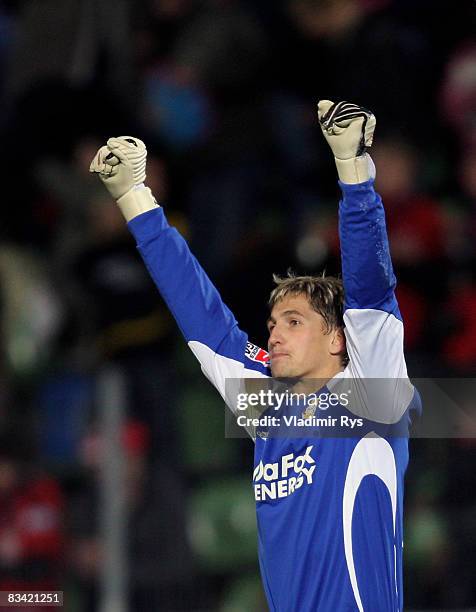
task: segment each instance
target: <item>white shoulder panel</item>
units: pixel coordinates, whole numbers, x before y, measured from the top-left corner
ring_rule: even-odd
[[[349,309],[344,314],[345,332],[349,363],[343,374],[343,378],[351,384],[353,400],[349,408],[354,414],[381,423],[391,424],[399,421],[413,398],[414,388],[408,378],[403,349],[403,323],[393,315],[384,311],[369,309]]]
[[[190,341],[188,345],[200,363],[202,371],[218,391],[231,411],[236,415],[237,409],[237,394],[246,391],[243,380],[247,378],[257,378],[268,379],[269,377],[258,371],[246,368],[242,362],[220,355],[216,353],[206,345],[197,341]],[[248,432],[253,439],[255,436]]]
[[[349,309],[344,312],[345,333],[349,357],[353,375],[358,377],[379,378],[403,378],[407,376],[407,372],[403,350],[403,322],[393,315],[384,311],[369,309]]]

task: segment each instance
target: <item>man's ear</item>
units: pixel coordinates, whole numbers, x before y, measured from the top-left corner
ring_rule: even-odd
[[[346,341],[343,329],[341,328],[336,328],[331,331],[330,346],[330,353],[333,355],[339,355],[345,352],[346,346]]]

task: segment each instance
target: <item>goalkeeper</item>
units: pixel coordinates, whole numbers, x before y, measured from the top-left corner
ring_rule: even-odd
[[[278,279],[270,298],[268,353],[250,342],[177,231],[169,226],[163,210],[145,185],[146,148],[139,139],[127,137],[111,138],[99,151],[91,164],[122,211],[148,269],[202,369],[234,412],[237,406],[226,379],[275,377],[294,380],[294,389],[306,389],[305,380],[320,379],[321,392],[334,388],[340,379],[360,381],[372,378],[392,380],[383,400],[367,393],[361,407],[338,405],[339,414],[365,423],[367,434],[359,437],[273,436],[251,431],[255,444],[253,484],[257,511],[259,562],[269,608],[279,612],[354,611],[395,612],[402,609],[403,485],[408,459],[408,438],[379,435],[383,426],[399,425],[401,430],[408,431],[410,410],[419,406],[419,397],[408,379],[403,353],[403,324],[395,296],[395,279],[391,265],[382,201],[374,189],[375,168],[368,153],[375,127],[375,118],[369,111],[351,103],[322,101],[318,105],[319,124],[334,156],[342,195],[339,214],[343,282],[331,277],[291,277]],[[307,406],[302,416],[310,414]]]

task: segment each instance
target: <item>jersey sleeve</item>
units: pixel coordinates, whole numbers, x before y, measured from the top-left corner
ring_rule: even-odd
[[[269,376],[267,352],[249,342],[247,334],[239,328],[234,316],[222,300],[219,293],[190,250],[186,242],[176,229],[169,225],[162,208],[157,208],[137,216],[129,222],[128,226],[136,241],[138,249],[153,280],[176,321],[186,341],[201,365],[202,371],[217,389],[229,407],[236,412],[236,385],[230,379],[256,378]]]
[[[344,375],[360,381],[361,387],[365,386],[365,412],[364,416],[379,422],[390,423],[397,422],[408,407],[414,395],[414,390],[408,379],[403,349],[403,323],[395,295],[396,281],[392,266],[386,229],[384,210],[380,196],[374,190],[373,179],[364,183],[352,185],[340,183],[343,195],[339,209],[339,228],[341,248],[343,281],[345,292],[344,319],[349,365]],[[384,379],[385,383],[376,383],[374,379]]]

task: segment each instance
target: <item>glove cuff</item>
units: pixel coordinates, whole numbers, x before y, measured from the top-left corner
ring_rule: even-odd
[[[335,158],[336,165],[340,181],[347,184],[355,184],[362,183],[375,178],[376,173],[373,161],[369,155],[366,153],[363,155],[345,160]]]
[[[138,185],[130,190],[118,199],[117,203],[121,211],[127,222],[131,221],[132,219],[141,214],[148,211],[159,207],[157,202],[150,189],[142,185]]]

